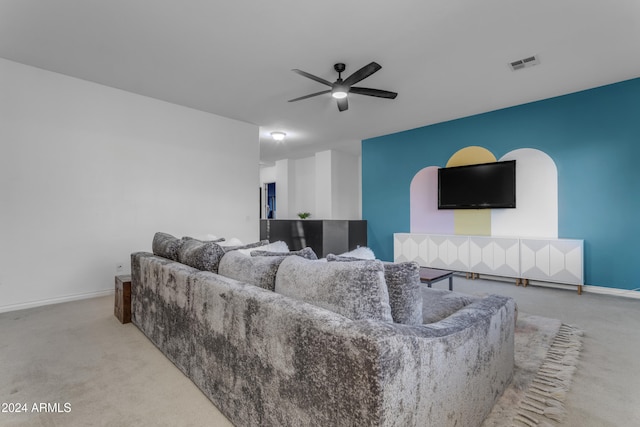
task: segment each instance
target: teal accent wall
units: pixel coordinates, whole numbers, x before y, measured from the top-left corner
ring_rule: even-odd
[[[640,238],[640,78],[580,92],[370,139],[362,141],[362,200],[363,218],[368,221],[368,243],[380,259],[393,261],[393,232],[410,232],[410,211],[409,194],[411,178],[422,168],[432,165],[443,166],[457,150],[474,145],[485,147],[498,158],[510,151],[521,148],[535,148],[547,153],[556,163],[558,170],[558,238],[585,239],[585,284],[624,289],[640,289],[640,277],[637,273],[640,263],[640,252],[637,248]]]

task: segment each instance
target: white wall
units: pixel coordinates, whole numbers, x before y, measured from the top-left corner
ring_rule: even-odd
[[[294,179],[294,190],[291,215],[292,218],[297,218],[297,213],[302,212],[310,212],[313,218],[317,217],[316,213],[315,196],[316,191],[314,187],[315,185],[315,162],[313,157],[295,160]]]
[[[361,219],[361,165],[360,158],[347,153],[333,151],[332,162],[332,219],[348,219],[352,220]]]
[[[179,236],[211,233],[250,241],[258,239],[258,212],[256,188],[259,184],[258,127],[251,125],[16,63],[0,59],[0,312],[94,295],[113,290],[116,263],[123,261],[128,272],[130,253],[139,250],[150,251],[153,233],[163,231]]]
[[[333,219],[333,195],[334,185],[332,161],[332,150],[326,150],[315,154],[315,166],[316,170],[315,183],[315,213],[314,217],[320,219]]]
[[[328,150],[317,153],[312,157],[300,159],[286,159],[278,161],[274,166],[265,166],[260,169],[260,179],[262,188],[265,183],[276,182],[276,219],[296,219],[298,212],[310,212],[313,219],[362,219],[361,202],[361,157],[333,150]]]

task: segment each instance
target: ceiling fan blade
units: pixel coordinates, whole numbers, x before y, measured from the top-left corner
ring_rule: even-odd
[[[371,62],[371,63],[363,67],[354,73],[344,80],[343,85],[350,86],[368,77],[382,68],[380,65],[375,62]]]
[[[326,91],[322,91],[304,96],[297,98],[289,100],[288,102],[293,102],[309,98],[320,95],[324,94],[329,93],[332,91],[330,90],[324,90]]]
[[[367,88],[357,87],[350,87],[350,93],[352,93],[377,97],[383,98],[394,99],[397,97],[397,93],[383,90]]]
[[[292,69],[292,71],[298,74],[326,85],[329,86],[334,85],[330,82],[326,80],[308,73],[304,71],[297,69]]]
[[[337,99],[337,102],[338,108],[340,112],[344,111],[348,109],[348,99],[346,96],[345,98]]]

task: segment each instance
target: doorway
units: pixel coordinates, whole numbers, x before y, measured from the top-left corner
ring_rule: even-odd
[[[264,183],[265,216],[263,216],[267,219],[276,219],[276,182],[270,183]]]

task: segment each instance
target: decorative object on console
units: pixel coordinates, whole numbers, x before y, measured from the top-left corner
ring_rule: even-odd
[[[301,212],[297,214],[300,219],[305,219],[310,217],[312,215],[308,212]]]

